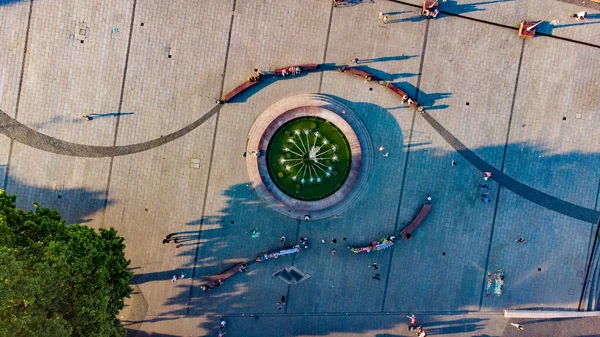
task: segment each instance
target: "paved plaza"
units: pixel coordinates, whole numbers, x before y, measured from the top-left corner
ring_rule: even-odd
[[[508,324],[521,321],[528,336],[600,336],[597,319],[509,321],[500,314],[506,309],[598,310],[600,290],[598,223],[600,219],[600,17],[597,9],[554,0],[440,0],[440,16],[429,21],[419,17],[420,1],[353,0],[337,7],[327,0],[221,0],[217,1],[59,0],[0,0],[0,187],[18,196],[18,206],[30,210],[34,201],[60,211],[68,223],[81,223],[97,228],[115,227],[125,238],[135,289],[121,316],[131,336],[217,336],[220,317],[229,319],[228,336],[413,336],[406,328],[407,313],[415,313],[429,335],[478,336],[526,335]],[[285,97],[309,93],[323,93],[347,105],[367,127],[374,151],[373,168],[364,192],[348,210],[325,219],[306,222],[281,215],[266,206],[250,186],[244,155],[252,124],[263,111]],[[211,276],[270,251],[281,249],[280,236],[292,244],[308,236],[308,247],[295,256],[248,264],[248,271],[228,279],[221,287],[205,293],[199,288]],[[291,78],[267,79],[222,106],[214,102],[259,70],[309,63],[320,63],[318,70]],[[382,86],[335,70],[359,57],[359,68],[401,88],[426,108],[422,115]],[[414,217],[430,194],[433,209],[409,241],[397,235]],[[362,246],[391,234],[398,236],[393,249],[354,255],[345,246]],[[502,296],[486,296],[487,273],[501,269],[506,276]],[[270,275],[291,265],[311,277],[291,286]],[[516,29],[520,21],[546,19],[534,39],[519,39]],[[482,171],[494,172],[488,181],[491,203],[481,201]],[[178,246],[161,242],[169,232],[188,238]],[[577,21],[569,16],[586,9],[589,13],[587,21]],[[182,272],[187,277],[173,284],[170,277]],[[288,302],[280,311],[276,303],[284,295]],[[390,17],[386,25],[377,18],[381,11]],[[527,244],[514,242],[522,236]]]

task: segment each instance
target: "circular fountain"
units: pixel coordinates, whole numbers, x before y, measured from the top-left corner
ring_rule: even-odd
[[[371,172],[373,160],[373,152],[369,135],[362,121],[347,107],[340,102],[328,96],[317,94],[304,94],[286,98],[272,105],[258,117],[250,132],[247,145],[247,152],[261,154],[246,157],[247,168],[252,187],[268,206],[280,213],[293,218],[302,219],[307,215],[312,219],[318,219],[340,214],[354,203],[365,187]]]
[[[277,130],[271,139],[266,154],[266,159],[270,176],[279,189],[290,197],[306,201],[319,200],[331,195],[345,182],[351,167],[351,153],[349,144],[345,136],[336,126],[324,119],[317,117],[301,117],[290,121]]]

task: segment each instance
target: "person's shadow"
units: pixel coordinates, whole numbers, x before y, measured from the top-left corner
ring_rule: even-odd
[[[110,117],[114,117],[128,115],[132,115],[135,113],[131,112],[123,112],[121,113],[113,113],[99,114],[95,113],[87,115],[89,121],[97,118]]]

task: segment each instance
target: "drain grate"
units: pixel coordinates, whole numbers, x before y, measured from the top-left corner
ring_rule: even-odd
[[[200,167],[200,159],[192,158],[190,161],[190,168],[197,169],[201,168]]]

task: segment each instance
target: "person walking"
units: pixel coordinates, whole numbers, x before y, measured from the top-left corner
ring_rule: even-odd
[[[355,58],[351,61],[355,64],[358,64],[360,60],[357,58]]]
[[[373,268],[375,270],[379,269],[378,268],[377,264],[376,263],[372,263],[374,264],[368,266],[368,268]]]
[[[284,237],[283,235],[280,239],[280,242],[284,245],[285,245],[286,239],[285,235]]]
[[[455,167],[457,166],[457,162],[454,160],[452,160],[451,164],[454,168]]]
[[[486,182],[492,175],[492,172],[486,171],[487,172],[483,172],[483,178]]]
[[[336,255],[337,254],[337,250],[335,249],[336,248],[332,249],[331,253],[333,254],[331,255]]]
[[[521,331],[525,329],[524,328],[522,325],[514,323],[510,323],[510,325],[514,326],[516,329]]]
[[[487,193],[480,195],[483,197],[482,200],[485,204],[489,203],[491,200],[491,195],[488,191]]]
[[[587,14],[589,14],[585,11],[582,11],[572,15],[572,17],[576,18],[578,20],[583,20],[587,19]]]
[[[516,242],[520,242],[518,243],[525,244],[527,241],[522,237],[516,240],[514,241]]]
[[[386,15],[384,15],[382,20],[383,24],[387,24],[389,21],[389,17]]]
[[[407,315],[406,317],[410,319],[410,323],[408,324],[407,324],[409,332],[415,330],[417,323],[416,318],[414,314],[412,314],[409,316]]]
[[[380,281],[380,274],[376,274],[371,278],[379,281]]]
[[[286,299],[285,296],[281,296],[280,302],[278,302],[278,310],[280,310],[284,307],[286,303]]]
[[[336,238],[332,238],[331,243],[336,244],[337,243],[337,239]]]
[[[484,190],[488,190],[489,188],[490,187],[486,184],[482,184],[478,183],[478,186]]]

